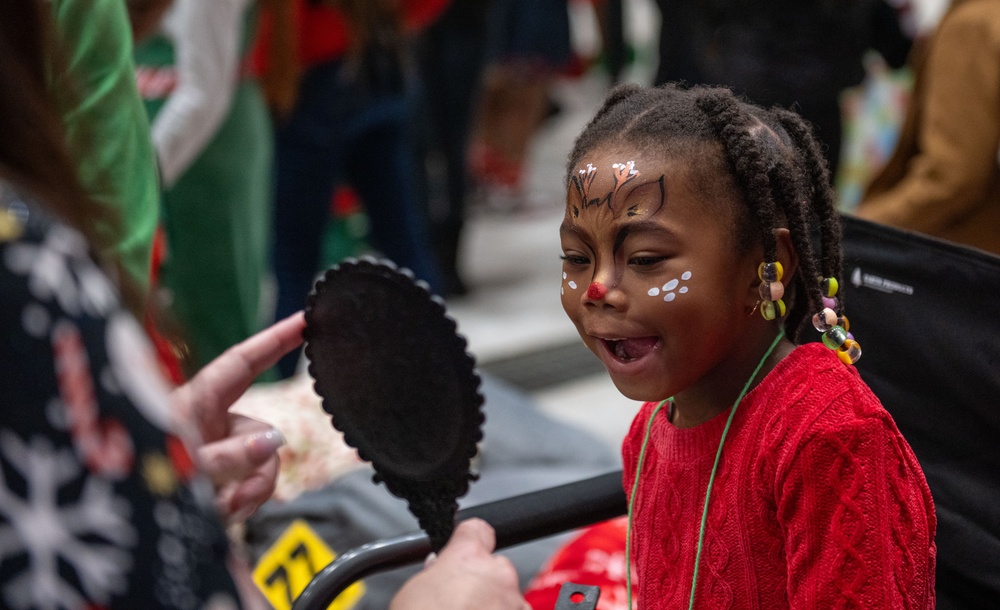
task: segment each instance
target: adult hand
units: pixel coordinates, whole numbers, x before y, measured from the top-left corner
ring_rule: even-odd
[[[449,542],[435,558],[429,561],[427,567],[407,582],[392,601],[389,610],[426,610],[431,607],[437,610],[531,610],[519,591],[517,571],[506,557],[491,555],[495,547],[495,533],[490,525],[479,519],[470,519],[458,524]]]
[[[271,367],[284,355],[302,343],[302,332],[305,326],[304,314],[299,312],[277,323],[229,349],[206,366],[188,382],[173,392],[174,406],[185,420],[196,425],[202,443],[197,452],[200,465],[212,480],[216,489],[216,507],[229,522],[237,522],[246,518],[273,493],[278,472],[277,449],[284,443],[281,433],[264,422],[229,412],[229,408],[246,390],[259,375]]]

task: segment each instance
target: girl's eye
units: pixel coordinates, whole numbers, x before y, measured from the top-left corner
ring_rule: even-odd
[[[634,257],[629,260],[629,265],[640,266],[651,266],[661,262],[668,258],[664,256],[637,256],[639,257]]]
[[[589,263],[589,259],[583,256],[579,255],[563,255],[559,257],[567,263],[574,266],[585,266]]]

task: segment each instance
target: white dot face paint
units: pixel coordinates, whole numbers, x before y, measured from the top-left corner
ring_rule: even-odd
[[[565,279],[567,278],[567,274],[568,273],[564,272],[562,274],[562,279],[566,280]]]
[[[571,280],[568,282],[568,286],[572,289],[574,290],[578,287],[575,281]]]
[[[662,299],[666,302],[670,302],[676,299],[679,294],[685,294],[689,292],[689,286],[680,286],[680,282],[689,280],[692,276],[692,271],[685,271],[679,279],[672,279],[667,282],[661,287],[654,286],[647,291],[647,294],[652,297],[656,297],[660,295],[662,290],[664,294]]]

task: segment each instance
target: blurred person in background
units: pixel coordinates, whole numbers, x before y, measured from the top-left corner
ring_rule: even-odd
[[[898,68],[905,63],[912,41],[901,19],[909,13],[905,1],[898,7],[890,6],[887,0],[855,0],[803,2],[787,0],[765,3],[734,2],[730,0],[657,0],[662,16],[658,69],[654,83],[682,81],[691,84],[707,84],[728,86],[765,107],[776,105],[793,108],[815,127],[834,177],[840,158],[842,131],[840,95],[843,90],[861,83],[865,75],[862,58],[869,49],[877,50],[890,66]]]
[[[331,196],[340,181],[350,185],[360,198],[370,224],[370,241],[376,250],[425,281],[439,294],[443,289],[438,268],[429,242],[414,143],[415,99],[414,74],[408,36],[439,16],[448,0],[427,0],[399,3],[388,0],[294,0],[289,4],[276,6],[263,25],[253,64],[268,86],[267,95],[277,121],[276,136],[273,264],[277,288],[276,320],[302,307],[320,265],[324,230],[330,215]],[[282,377],[293,375],[299,357],[295,353],[278,363]]]
[[[128,307],[141,316],[149,288],[153,239],[159,216],[159,191],[155,155],[149,135],[149,124],[135,85],[132,34],[124,2],[120,0],[51,0],[50,5],[61,57],[50,59],[49,88],[55,98],[77,174],[90,199],[104,212],[95,219],[96,229],[104,244],[102,253],[115,261],[135,289],[134,300]],[[148,1],[153,18],[166,3],[161,0]]]
[[[161,378],[138,323],[121,305],[116,284],[104,271],[100,251],[115,256],[97,222],[108,210],[90,199],[77,177],[75,157],[89,150],[68,151],[59,105],[50,87],[51,67],[62,65],[58,50],[64,42],[51,31],[51,6],[37,0],[8,0],[0,4],[0,168],[0,319],[4,327],[0,364],[4,371],[0,402],[0,594],[0,606],[7,608],[265,608],[263,599],[247,578],[246,569],[230,552],[217,509],[230,521],[239,521],[269,496],[274,487],[281,434],[266,424],[227,412],[229,406],[264,368],[300,343],[304,317],[298,313],[227,351],[186,384],[172,391]],[[493,532],[483,521],[461,523],[448,546],[392,603],[395,610],[430,607],[454,610],[524,608],[513,568],[506,559],[491,556]],[[72,96],[75,90],[63,80],[56,94]]]
[[[470,152],[470,167],[476,189],[486,204],[499,209],[516,208],[522,204],[525,196],[524,167],[533,137],[544,120],[554,109],[549,95],[551,87],[557,76],[566,70],[573,58],[567,0],[493,0],[489,15],[489,47],[482,91],[474,124]]]
[[[280,436],[264,423],[226,414],[228,404],[252,381],[254,371],[301,341],[302,316],[287,321],[218,360],[207,372],[171,395],[134,317],[121,307],[116,284],[102,270],[120,261],[98,221],[108,209],[90,199],[74,168],[91,149],[68,149],[60,117],[63,103],[78,93],[69,73],[58,73],[58,90],[50,89],[51,66],[61,66],[66,39],[53,36],[49,3],[32,0],[11,0],[0,5],[0,197],[0,318],[5,326],[0,362],[5,372],[0,399],[4,406],[0,423],[0,551],[0,606],[12,608],[78,607],[89,604],[110,607],[179,607],[184,599],[216,600],[222,609],[237,596],[227,569],[226,539],[212,506],[237,519],[269,496],[277,469],[275,452]],[[195,458],[206,468],[207,480],[195,475]],[[118,160],[128,166],[144,162],[140,157]],[[119,275],[126,286],[133,277]]]
[[[462,0],[451,3],[440,18],[430,25],[417,39],[417,55],[420,69],[423,113],[425,123],[419,141],[427,172],[427,205],[430,237],[441,273],[445,296],[462,296],[469,290],[460,273],[458,259],[466,217],[468,195],[470,187],[468,154],[472,117],[479,94],[487,47],[488,17],[492,0]]]
[[[152,122],[152,132],[162,183],[162,223],[166,239],[166,256],[160,276],[164,290],[164,307],[177,319],[184,341],[181,345],[187,374],[191,375],[232,345],[250,336],[263,326],[262,283],[267,274],[270,213],[272,145],[269,116],[257,84],[243,65],[255,30],[256,12],[253,0],[174,0],[157,29],[136,46],[137,83]]]
[[[1000,254],[1000,42],[1000,3],[995,0],[955,0],[929,41],[913,59],[915,79],[913,92],[895,151],[886,165],[870,184],[856,213],[862,218],[928,234]]]

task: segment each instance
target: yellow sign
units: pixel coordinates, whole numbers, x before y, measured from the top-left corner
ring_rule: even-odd
[[[261,558],[253,572],[253,579],[275,610],[290,610],[295,599],[304,589],[316,574],[333,561],[336,555],[304,520],[294,520]],[[327,610],[348,610],[354,607],[365,591],[363,583],[359,581],[347,588],[333,602]]]

